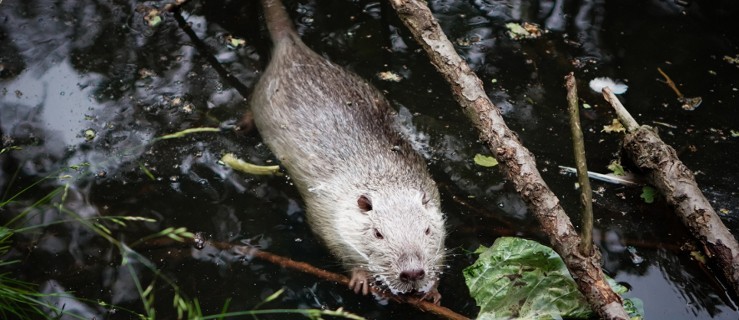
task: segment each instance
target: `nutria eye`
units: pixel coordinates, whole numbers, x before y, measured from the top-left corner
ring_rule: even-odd
[[[431,232],[430,227],[427,227],[426,231],[425,229],[425,234],[428,235],[430,235]]]
[[[372,210],[372,204],[370,199],[365,195],[361,195],[357,200],[357,204],[360,209],[363,213],[365,213]]]
[[[384,239],[384,236],[378,231],[380,230],[374,229],[374,234],[377,239]]]

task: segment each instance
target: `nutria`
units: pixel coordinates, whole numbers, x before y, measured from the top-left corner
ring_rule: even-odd
[[[358,76],[330,62],[311,50],[300,40],[285,9],[279,1],[262,0],[268,29],[273,43],[271,61],[255,88],[250,101],[256,127],[267,145],[285,168],[305,201],[307,217],[312,229],[351,272],[350,289],[368,294],[370,285],[389,290],[395,294],[423,294],[426,298],[438,303],[440,296],[436,288],[443,266],[445,232],[438,191],[427,170],[425,162],[400,132],[393,109],[380,92]]]

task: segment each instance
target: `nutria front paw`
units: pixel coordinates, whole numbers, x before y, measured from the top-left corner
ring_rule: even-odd
[[[367,272],[363,270],[358,268],[354,268],[351,272],[351,278],[349,284],[349,288],[359,295],[360,291],[363,295],[367,295],[369,292],[369,285],[368,276],[369,276]]]
[[[441,295],[435,286],[433,289],[423,295],[422,299],[425,300],[429,301],[437,305],[440,305]]]

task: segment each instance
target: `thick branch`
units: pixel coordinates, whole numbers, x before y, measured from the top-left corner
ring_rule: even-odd
[[[596,249],[588,256],[579,253],[580,239],[556,197],[546,185],[536,167],[534,157],[520,142],[515,134],[506,125],[499,111],[488,98],[479,79],[469,67],[457,54],[453,46],[443,33],[424,1],[412,0],[391,0],[391,3],[404,23],[429,56],[432,63],[450,85],[455,98],[465,113],[479,131],[481,140],[485,142],[501,164],[501,168],[520,194],[530,210],[538,219],[552,246],[562,257],[581,291],[596,313],[603,319],[628,319],[620,297],[614,293],[605,281],[600,265],[600,254]]]
[[[648,126],[637,127],[632,129],[627,126],[629,132],[624,138],[623,147],[630,159],[646,173],[650,183],[656,187],[665,198],[668,203],[675,208],[675,212],[692,233],[701,243],[706,255],[720,267],[723,275],[733,289],[735,295],[739,297],[739,245],[736,239],[725,226],[699,188],[694,178],[694,174],[679,160],[674,149],[662,141],[654,129]],[[631,118],[627,111],[620,103],[613,104],[619,100],[606,87],[603,93],[606,98],[616,109],[620,118],[624,114]]]

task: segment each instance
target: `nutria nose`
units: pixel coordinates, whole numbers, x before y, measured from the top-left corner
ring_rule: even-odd
[[[415,281],[423,279],[425,275],[425,271],[422,269],[418,269],[414,270],[406,270],[401,272],[400,275],[400,280],[407,283],[408,282]]]

